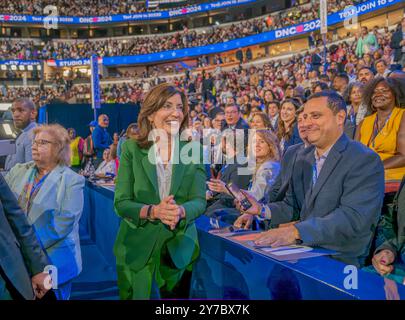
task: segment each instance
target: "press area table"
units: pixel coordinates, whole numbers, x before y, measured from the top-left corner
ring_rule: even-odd
[[[405,299],[405,286],[396,283],[374,274],[361,270],[345,269],[346,265],[327,256],[314,257],[295,261],[285,261],[281,262],[242,245],[227,238],[219,237],[208,232],[212,227],[210,219],[203,215],[196,220],[201,253],[193,268],[191,284],[190,298],[209,299],[280,299],[287,300],[316,299],[374,299],[383,300],[389,297],[395,297],[399,299]],[[85,193],[85,207],[80,223],[81,234],[89,236],[110,266],[115,267],[115,258],[113,254],[113,246],[121,219],[115,213],[113,208],[114,188],[98,186],[90,182],[86,182]]]

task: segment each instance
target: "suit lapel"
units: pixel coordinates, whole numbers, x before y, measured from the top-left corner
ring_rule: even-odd
[[[305,198],[303,202],[304,204],[302,209],[303,215],[305,215],[305,211],[308,206],[309,202],[308,201],[311,195],[312,189],[312,172],[313,164],[315,163],[314,148],[312,147],[307,150],[305,155],[300,161],[302,161],[301,165],[303,170],[302,175],[302,180],[303,186],[302,186],[305,193]]]
[[[307,203],[309,209],[311,204],[312,205],[318,193],[319,193],[331,174],[342,157],[341,153],[345,148],[348,142],[347,136],[344,133],[335,144],[330,151],[320,172],[317,180],[314,187],[312,188],[312,192]]]
[[[332,149],[326,160],[322,168],[318,178],[313,188],[308,201],[308,207],[311,205],[317,195],[321,190],[323,186],[326,182],[341,158],[342,157],[340,153],[335,151],[333,153]]]

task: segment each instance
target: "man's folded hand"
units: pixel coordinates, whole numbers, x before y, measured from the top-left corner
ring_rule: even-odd
[[[52,287],[52,279],[50,275],[47,273],[43,272],[33,276],[31,280],[33,289],[36,296],[36,298],[40,299],[43,298],[47,291],[49,291]]]

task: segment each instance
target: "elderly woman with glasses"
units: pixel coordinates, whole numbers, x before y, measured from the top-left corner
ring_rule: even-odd
[[[84,178],[72,171],[69,167],[71,161],[70,154],[70,138],[66,129],[59,125],[55,124],[38,127],[33,130],[34,136],[32,147],[32,155],[33,161],[22,164],[18,164],[12,168],[6,177],[7,182],[17,198],[20,206],[26,214],[30,224],[34,226],[38,237],[50,261],[57,269],[57,288],[55,292],[58,299],[68,300],[70,296],[71,286],[71,281],[81,273],[82,266],[79,233],[79,221],[83,208],[83,191],[85,182]]]

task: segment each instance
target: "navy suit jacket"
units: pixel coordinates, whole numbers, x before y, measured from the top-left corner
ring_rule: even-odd
[[[294,145],[299,144],[303,142],[299,135],[297,124],[295,124],[293,128],[293,133],[289,139],[284,141],[284,155],[285,153],[289,147]]]
[[[249,129],[249,126],[247,122],[242,118],[240,118],[236,124],[235,127],[235,129],[242,129],[246,130]],[[231,127],[225,122],[224,122],[221,130],[229,129]]]
[[[14,287],[25,299],[33,300],[35,296],[31,284],[31,277],[44,271],[44,269],[49,263],[41,247],[34,230],[29,223],[26,216],[19,206],[17,200],[0,173],[0,266]]]
[[[266,188],[264,199],[264,203],[268,203],[282,201],[286,194],[292,174],[293,169],[297,156],[298,152],[305,148],[304,143],[300,143],[289,147],[285,153],[281,162],[281,169],[279,174],[276,179],[274,184]]]
[[[340,252],[334,257],[344,262],[358,266],[362,266],[369,253],[370,246],[381,211],[384,195],[384,170],[382,162],[377,154],[358,142],[350,140],[344,133],[331,149],[315,184],[312,189],[312,169],[315,159],[313,146],[303,149],[297,156],[287,194],[283,201],[269,204],[272,214],[272,224],[278,224],[292,221],[294,216],[299,216],[299,222],[295,225],[299,232],[304,245],[317,246]]]
[[[223,170],[221,177],[221,180],[227,184],[232,183],[236,185],[241,189],[247,190],[249,186],[250,181],[252,177],[251,175],[240,174],[239,169],[247,167],[247,163],[245,164],[239,164],[235,159],[235,163],[227,165]],[[229,195],[224,193],[216,194],[215,199],[216,201],[207,207],[205,214],[208,216],[212,216],[215,211],[219,209],[230,208],[234,208],[234,199]]]

